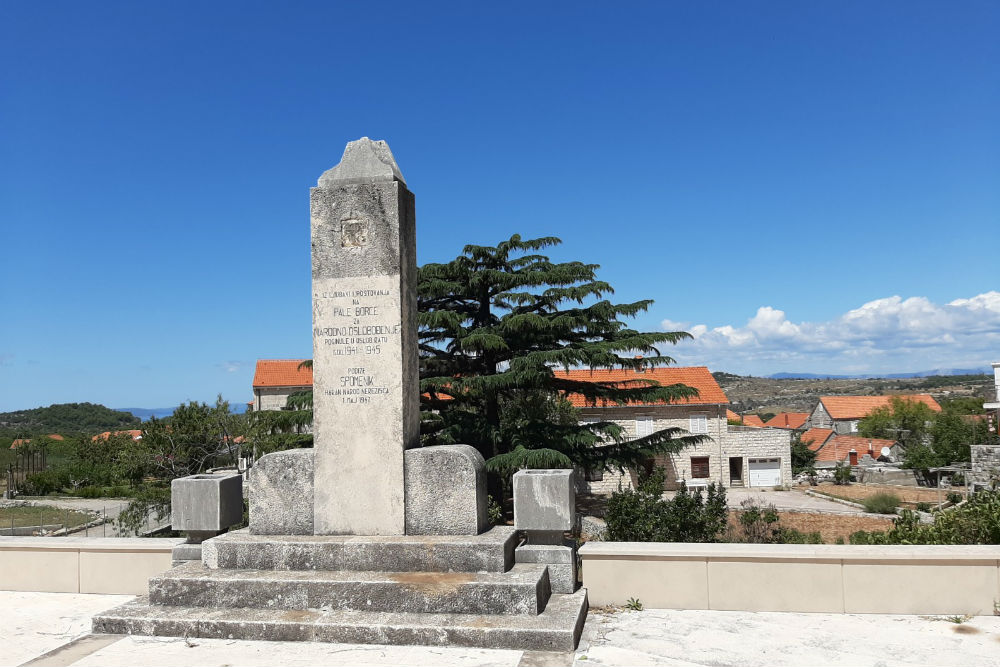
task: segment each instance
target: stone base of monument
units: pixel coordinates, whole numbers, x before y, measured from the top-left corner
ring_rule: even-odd
[[[436,645],[533,650],[571,651],[578,643],[588,608],[585,589],[569,594],[552,594],[548,566],[534,563],[513,563],[517,536],[513,527],[497,527],[476,536],[266,536],[237,531],[204,542],[202,562],[189,562],[150,580],[149,595],[94,617],[93,631],[103,633],[264,640]]]

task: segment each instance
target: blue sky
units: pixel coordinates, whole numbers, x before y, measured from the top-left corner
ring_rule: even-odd
[[[364,135],[388,141],[417,200],[418,262],[448,260],[466,243],[494,243],[514,233],[562,237],[553,257],[597,262],[622,301],[653,298],[657,303],[634,324],[648,330],[683,326],[699,337],[672,350],[680,361],[738,373],[906,371],[946,366],[981,366],[1000,358],[1000,266],[996,246],[1000,211],[1000,3],[966,2],[516,3],[239,3],[10,2],[0,5],[0,225],[3,253],[0,269],[0,411],[86,399],[116,407],[161,407],[192,399],[248,401],[255,359],[310,357],[308,188],[339,159],[345,143]]]

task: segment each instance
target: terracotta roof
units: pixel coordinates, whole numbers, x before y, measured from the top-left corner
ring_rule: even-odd
[[[810,450],[815,451],[821,448],[834,433],[833,429],[811,428],[804,432],[800,437],[801,442],[807,445]]]
[[[940,405],[928,394],[899,394],[895,395],[871,396],[823,396],[819,398],[832,419],[860,419],[868,415],[875,409],[890,405],[891,399],[897,397],[923,403],[936,412],[942,411]]]
[[[93,441],[97,441],[98,439],[107,440],[113,435],[117,436],[120,435],[130,435],[134,441],[142,438],[142,429],[133,429],[131,430],[127,430],[111,432],[103,432],[90,438]]]
[[[253,387],[311,387],[313,382],[313,373],[312,368],[305,368],[299,369],[299,365],[306,360],[298,359],[291,360],[258,360],[256,364]]]
[[[856,450],[859,460],[871,450],[874,458],[878,457],[882,447],[892,447],[895,443],[891,440],[842,435],[837,435],[826,442],[817,452],[816,462],[829,462],[844,461],[848,459],[850,450]]]
[[[783,412],[776,415],[765,423],[763,426],[790,429],[796,429],[801,428],[809,416],[809,413],[785,413]]]
[[[727,420],[736,421],[742,422],[742,417],[737,413],[732,410],[727,408],[726,413]]]
[[[744,426],[763,427],[764,423],[758,415],[754,414],[743,414],[743,422]]]
[[[683,384],[700,390],[698,396],[679,400],[669,404],[703,405],[728,404],[729,400],[705,366],[697,367],[666,367],[650,368],[641,373],[630,369],[580,369],[567,371],[559,370],[554,371],[555,377],[584,382],[618,383],[633,380],[654,380],[663,385]],[[581,394],[571,394],[567,397],[575,407],[617,407],[616,403],[601,402],[600,406],[593,406]],[[654,402],[641,405],[668,405],[664,402]]]

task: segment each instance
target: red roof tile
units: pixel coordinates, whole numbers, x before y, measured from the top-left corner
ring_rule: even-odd
[[[826,442],[819,450],[816,458],[816,462],[831,462],[844,461],[848,459],[850,450],[855,450],[859,459],[871,451],[874,458],[878,457],[883,447],[892,447],[895,443],[891,440],[842,435],[837,435]]]
[[[776,415],[771,419],[764,423],[764,426],[789,429],[797,429],[801,427],[809,417],[809,413],[787,413],[783,412]]]
[[[292,360],[258,360],[256,366],[253,387],[311,387],[313,382],[313,373],[312,368],[299,368],[300,364],[306,360],[298,359]]]
[[[870,396],[823,396],[819,398],[832,419],[860,419],[868,415],[875,409],[890,405],[893,398],[897,397],[923,403],[936,412],[942,411],[940,405],[928,394],[896,395]]]
[[[764,423],[758,415],[754,414],[743,414],[743,422],[744,426],[763,427]]]
[[[807,445],[810,450],[815,451],[821,448],[834,433],[833,429],[811,428],[804,432],[800,437],[801,442]]]
[[[131,430],[127,430],[111,432],[103,432],[90,438],[93,442],[99,440],[97,439],[108,440],[112,435],[116,436],[121,435],[130,435],[134,441],[142,438],[142,429],[133,429]]]
[[[582,382],[619,383],[635,380],[653,380],[664,386],[681,384],[698,389],[699,396],[678,400],[670,404],[702,405],[711,404],[728,404],[729,400],[706,367],[666,367],[650,368],[641,373],[630,369],[579,369],[567,371],[559,370],[554,372],[556,377]],[[567,397],[575,407],[594,407],[581,394],[572,394]],[[598,407],[616,407],[615,403],[602,402]],[[665,401],[653,403],[641,403],[645,405],[666,405]]]
[[[732,410],[727,408],[726,413],[727,420],[733,421],[737,421],[742,423],[742,417],[737,413]]]

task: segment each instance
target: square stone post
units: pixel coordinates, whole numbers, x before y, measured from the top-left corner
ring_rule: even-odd
[[[416,319],[415,203],[386,143],[363,138],[348,144],[340,164],[323,174],[311,192],[311,214],[314,369],[314,534],[367,535],[404,535],[404,450],[419,445],[419,394]]]

